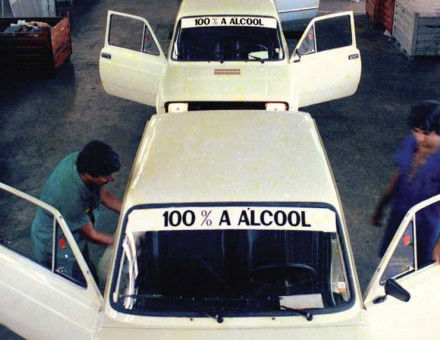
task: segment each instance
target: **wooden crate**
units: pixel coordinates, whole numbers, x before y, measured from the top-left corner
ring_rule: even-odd
[[[382,23],[383,11],[383,4],[384,0],[367,0],[365,9],[370,21],[373,25],[381,25]]]
[[[392,33],[393,29],[394,18],[395,4],[395,0],[384,0],[383,3],[383,12],[382,21],[383,25],[388,32]]]
[[[20,72],[24,72],[41,75],[47,77],[52,77],[63,63],[70,58],[72,51],[69,17],[38,17],[36,18],[0,18],[0,72],[14,74]],[[42,27],[39,32],[3,32],[5,28],[12,23],[16,23],[18,20],[44,22],[50,25],[50,28]]]
[[[440,56],[440,4],[439,0],[396,0],[394,16],[393,36],[400,45],[403,52],[411,59],[417,56]]]

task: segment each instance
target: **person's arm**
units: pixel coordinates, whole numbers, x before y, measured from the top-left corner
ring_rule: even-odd
[[[120,214],[122,206],[122,202],[116,197],[108,190],[106,188],[102,187],[100,191],[100,198],[102,203],[108,208]]]
[[[394,195],[394,191],[400,175],[400,173],[399,169],[398,169],[393,172],[393,173],[390,181],[386,187],[385,190],[382,195],[371,218],[371,223],[374,225],[379,226],[383,214],[383,210],[389,202],[393,195]]]
[[[114,237],[108,234],[100,232],[96,230],[91,222],[89,222],[79,229],[90,241],[101,244],[108,245],[113,245],[114,243]]]

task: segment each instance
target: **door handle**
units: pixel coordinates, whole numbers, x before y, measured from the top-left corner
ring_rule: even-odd
[[[111,54],[107,53],[102,53],[101,55],[102,57],[107,59],[111,59]]]
[[[348,56],[348,59],[351,60],[357,59],[359,58],[359,54],[357,52],[356,54],[352,54]]]

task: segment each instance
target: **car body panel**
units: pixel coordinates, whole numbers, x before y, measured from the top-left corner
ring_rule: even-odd
[[[73,253],[85,279],[87,287],[80,286],[54,272],[54,263],[52,263],[52,271],[1,244],[0,245],[0,294],[3,306],[0,311],[0,322],[25,338],[56,339],[68,339],[91,338],[95,332],[99,309],[102,304],[102,296],[76,243],[61,214],[53,207],[33,197],[0,182],[0,189],[4,190],[45,209],[47,213],[53,215]]]
[[[277,11],[272,0],[267,1],[255,0],[239,1],[241,0],[222,0],[213,2],[209,2],[202,0],[182,0],[177,16],[177,22],[181,17],[192,16],[223,15],[256,15],[275,16],[277,15]]]
[[[209,111],[188,112],[184,114],[168,114],[164,117],[153,116],[146,129],[140,147],[140,152],[135,161],[129,189],[130,193],[125,199],[125,207],[146,203],[181,202],[220,202],[261,201],[314,202],[319,196],[319,201],[339,208],[339,202],[331,174],[313,119],[306,113],[269,113],[265,111],[237,111]],[[165,167],[174,171],[164,171]]]
[[[361,62],[360,53],[357,47],[356,40],[353,14],[350,12],[342,12],[332,15],[321,16],[312,20],[307,27],[296,48],[291,60],[296,67],[292,69],[296,76],[291,78],[295,81],[301,82],[301,86],[299,86],[298,105],[300,107],[316,104],[330,100],[344,97],[348,95],[353,95],[357,90],[361,75]],[[315,25],[321,21],[338,19],[350,14],[351,38],[351,45],[338,48],[320,51],[316,53],[305,54],[300,56],[300,62],[295,62],[294,59],[297,55],[299,48],[305,39],[310,30],[315,31],[316,37]]]
[[[440,329],[438,321],[437,309],[440,302],[440,296],[438,292],[438,286],[440,282],[440,266],[436,263],[432,263],[418,269],[417,260],[407,273],[402,268],[402,274],[394,277],[400,286],[410,294],[410,301],[404,302],[392,296],[387,296],[383,298],[386,294],[382,280],[387,277],[387,269],[396,253],[400,254],[396,248],[417,244],[415,230],[408,234],[408,226],[423,227],[423,225],[417,225],[417,212],[432,204],[437,204],[440,200],[440,194],[414,205],[406,214],[374,274],[365,292],[365,307],[367,311],[365,320],[371,326],[368,330],[370,338],[374,339],[388,332],[390,323],[394,323],[397,327],[393,327],[393,332],[389,335],[393,339],[433,339],[438,336]],[[408,263],[402,262],[401,267],[405,268]],[[413,257],[417,257],[417,251],[415,247]],[[405,237],[410,236],[405,243]]]
[[[140,17],[123,13],[113,11],[109,11],[107,17],[107,26],[104,46],[100,52],[99,63],[100,76],[105,90],[109,94],[144,104],[151,105],[156,105],[156,96],[159,89],[159,85],[166,68],[166,58],[154,33],[146,20]],[[154,42],[159,50],[159,55],[155,55],[111,45],[109,39],[109,33],[112,16],[117,16],[129,18],[142,22],[146,27],[150,33]],[[141,51],[144,48],[140,46]],[[138,43],[141,45],[142,41]]]

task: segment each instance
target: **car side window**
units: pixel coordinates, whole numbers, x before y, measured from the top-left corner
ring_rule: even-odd
[[[80,269],[77,261],[65,236],[60,226],[57,224],[55,241],[56,243],[55,250],[55,254],[53,257],[53,262],[54,264],[53,271],[58,274],[66,278],[75,283],[85,287],[87,286],[86,281]]]
[[[160,54],[157,44],[155,42],[152,34],[144,22],[138,19],[112,14],[110,20],[110,25],[108,41],[109,44],[115,46],[131,50],[138,51],[149,54],[156,55]]]
[[[160,54],[159,50],[156,44],[152,35],[147,26],[145,26],[144,37],[142,52],[149,54],[156,55],[156,56]]]
[[[112,45],[123,48],[136,51],[141,51],[142,49],[144,30],[144,23],[140,20],[123,16],[117,15],[111,15],[110,24],[109,36],[108,41],[110,45]]]
[[[314,26],[312,26],[308,31],[301,44],[298,50],[299,55],[311,54],[316,52],[316,46],[315,37]]]
[[[321,20],[315,21],[316,47],[318,52],[349,46],[351,46],[353,42],[352,42],[351,19],[349,15],[345,15],[332,18]]]
[[[12,250],[19,255],[27,258],[35,262],[53,272],[66,278],[75,283],[85,287],[86,283],[85,279],[81,271],[62,230],[52,213],[46,210],[40,210],[45,216],[50,225],[39,230],[38,234],[46,242],[41,242],[35,237],[36,233],[32,237],[32,226],[37,210],[42,209],[38,207],[37,201],[34,197],[24,198],[19,196],[5,190],[0,190],[0,219],[2,222],[0,228],[0,245]],[[53,250],[55,250],[54,256],[52,256]],[[56,234],[54,238],[54,230]]]
[[[403,234],[394,250],[393,254],[389,261],[385,270],[381,278],[380,283],[383,284],[390,278],[397,278],[409,273],[415,271],[416,265],[415,250],[416,252],[415,241],[415,236],[414,219],[412,219],[407,225]]]

